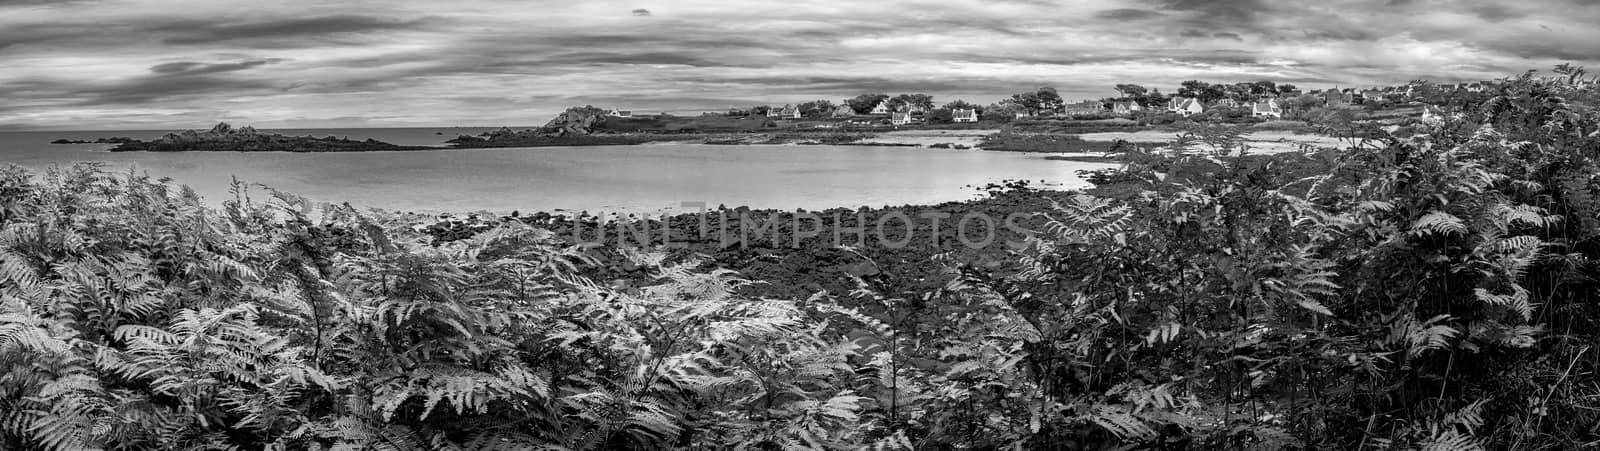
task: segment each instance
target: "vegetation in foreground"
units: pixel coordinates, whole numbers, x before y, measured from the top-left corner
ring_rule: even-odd
[[[884,273],[845,277],[855,290],[781,299],[748,294],[758,285],[712,262],[655,252],[606,248],[641,269],[641,285],[599,284],[586,277],[596,258],[540,229],[513,222],[464,240],[438,244],[395,218],[337,207],[313,208],[286,194],[261,205],[242,192],[222,209],[205,209],[193,193],[135,176],[114,176],[83,166],[35,176],[10,168],[0,178],[0,358],[0,446],[9,449],[988,449],[1583,449],[1600,443],[1596,259],[1600,254],[1600,123],[1594,90],[1524,77],[1498,87],[1489,100],[1406,138],[1374,139],[1352,149],[1260,157],[1239,156],[1233,129],[1197,128],[1183,144],[1209,153],[1130,153],[1127,170],[1097,174],[1095,194],[1055,195],[1038,235],[1004,262],[1011,271],[982,271],[956,257],[934,258],[927,273]]]

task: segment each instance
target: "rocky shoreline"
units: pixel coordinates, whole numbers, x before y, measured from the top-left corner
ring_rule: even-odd
[[[62,139],[54,140],[51,144],[118,144],[108,150],[112,152],[179,152],[198,151],[221,152],[350,152],[434,150],[441,147],[421,146],[404,146],[373,140],[354,140],[333,137],[295,136],[261,132],[250,126],[235,128],[226,123],[220,123],[206,131],[188,130],[164,135],[148,141],[122,137],[104,138],[93,141]]]
[[[822,290],[846,294],[855,288],[850,276],[880,278],[895,286],[924,289],[942,278],[933,276],[942,267],[932,262],[938,254],[986,271],[1010,272],[1009,257],[1032,232],[1045,229],[1045,220],[1034,213],[1049,210],[1052,201],[1074,194],[1070,192],[1031,189],[1025,181],[1010,181],[978,188],[988,194],[979,199],[928,205],[908,205],[879,208],[836,208],[818,211],[738,208],[713,208],[701,213],[605,220],[587,215],[568,216],[541,212],[500,217],[445,217],[421,230],[439,243],[468,239],[509,220],[522,222],[548,231],[569,244],[585,247],[601,262],[597,279],[622,285],[640,282],[645,275],[614,250],[631,247],[660,247],[676,255],[705,257],[714,265],[731,269],[755,280],[781,280],[793,282],[779,285],[761,284],[751,287],[752,295],[805,297]]]

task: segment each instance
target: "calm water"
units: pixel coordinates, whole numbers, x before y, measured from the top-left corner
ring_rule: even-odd
[[[349,202],[358,206],[422,212],[581,210],[616,212],[672,211],[682,202],[789,209],[925,204],[974,198],[978,191],[972,187],[1006,179],[1026,179],[1060,187],[1084,186],[1074,171],[1107,165],[1047,160],[1036,154],[899,147],[819,146],[715,146],[688,144],[562,148],[494,149],[310,154],[206,152],[168,153],[105,153],[109,145],[48,145],[57,138],[90,140],[121,135],[145,140],[164,133],[148,131],[98,131],[94,132],[0,132],[0,164],[13,163],[36,170],[81,161],[101,161],[116,169],[131,168],[193,187],[211,203],[226,199],[229,180],[233,176],[325,202]],[[459,133],[477,134],[488,129],[417,128],[413,129],[275,130],[287,134],[370,138],[402,145],[437,145]]]

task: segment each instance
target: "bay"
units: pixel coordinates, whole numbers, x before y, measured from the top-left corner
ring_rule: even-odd
[[[83,140],[121,136],[148,140],[166,133],[160,131],[0,132],[0,164],[12,163],[37,171],[81,161],[97,161],[116,171],[131,170],[189,185],[212,204],[227,200],[229,183],[234,177],[325,202],[348,202],[356,206],[415,212],[524,211],[574,211],[640,213],[694,211],[683,203],[786,209],[930,204],[975,198],[984,184],[1011,179],[1028,180],[1038,187],[1071,188],[1086,186],[1076,171],[1111,167],[1107,164],[1046,160],[1042,154],[906,147],[763,145],[733,146],[671,143],[628,146],[561,147],[341,153],[135,152],[111,153],[105,144],[51,145],[49,141],[60,138]],[[372,139],[404,145],[439,145],[458,134],[478,134],[489,128],[412,128],[404,129],[269,130],[276,133]]]

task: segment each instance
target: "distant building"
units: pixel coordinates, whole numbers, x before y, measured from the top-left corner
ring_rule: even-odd
[[[1068,115],[1083,114],[1091,114],[1102,113],[1106,111],[1103,103],[1098,101],[1084,101],[1065,105],[1064,110]]]
[[[1113,107],[1113,113],[1120,115],[1129,115],[1143,110],[1142,106],[1136,102],[1130,101],[1126,101],[1122,102],[1116,102]]]
[[[1483,84],[1478,82],[1473,82],[1466,85],[1465,88],[1468,92],[1482,92],[1484,88]]]
[[[1347,105],[1353,103],[1354,99],[1350,93],[1337,89],[1330,89],[1319,93],[1313,94],[1323,101],[1323,103],[1329,105]]]
[[[1252,117],[1258,117],[1282,118],[1282,110],[1277,99],[1266,99],[1261,101],[1255,102],[1252,106]]]
[[[780,118],[785,119],[800,119],[803,117],[802,113],[797,105],[786,105],[780,112]]]
[[[907,125],[912,123],[916,120],[910,112],[896,112],[891,114],[891,123],[895,125]]]
[[[877,115],[889,115],[892,111],[889,105],[888,99],[885,99],[875,106],[870,112],[870,114]]]
[[[1361,97],[1363,101],[1372,102],[1376,102],[1385,100],[1386,96],[1382,91],[1374,89],[1369,89],[1361,92]]]
[[[968,109],[958,108],[953,110],[952,111],[952,121],[958,123],[973,123],[978,122],[979,117],[976,109]]]
[[[1225,107],[1232,108],[1240,106],[1239,102],[1231,98],[1223,98],[1214,103],[1214,106],[1219,107]]]
[[[1177,113],[1184,117],[1188,117],[1197,114],[1203,113],[1205,109],[1201,102],[1197,99],[1193,98],[1183,98],[1172,111]]]
[[[632,117],[632,112],[628,110],[623,110],[613,109],[608,112],[608,116],[626,118]]]
[[[853,117],[857,114],[848,106],[841,105],[833,110],[830,115],[835,118],[846,118]]]

